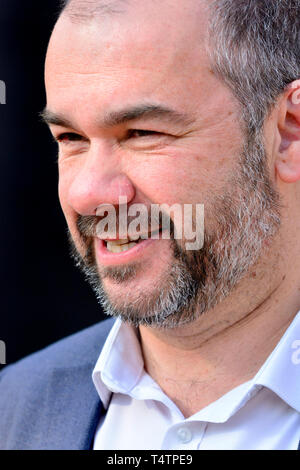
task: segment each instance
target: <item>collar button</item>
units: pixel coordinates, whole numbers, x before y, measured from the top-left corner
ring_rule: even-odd
[[[177,431],[177,435],[180,441],[180,442],[185,443],[189,443],[192,439],[192,432],[187,428],[179,428]]]

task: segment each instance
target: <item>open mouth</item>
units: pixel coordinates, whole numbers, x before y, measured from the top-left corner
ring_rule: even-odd
[[[108,251],[112,253],[119,253],[123,252],[128,251],[133,248],[137,245],[146,241],[147,239],[152,238],[156,235],[155,239],[156,239],[160,238],[160,234],[162,233],[161,229],[159,229],[149,234],[148,233],[146,237],[135,236],[137,237],[130,237],[126,239],[112,240],[104,240],[104,244],[107,250]],[[157,237],[157,234],[159,234],[159,237]]]

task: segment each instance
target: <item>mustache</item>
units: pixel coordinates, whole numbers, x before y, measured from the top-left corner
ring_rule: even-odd
[[[77,229],[81,237],[85,240],[89,238],[97,237],[97,226],[102,219],[103,221],[104,217],[94,216],[84,216],[79,214],[76,223]],[[148,210],[148,221],[143,221],[143,228],[145,225],[148,227],[147,232],[149,233],[153,231],[157,230],[163,226],[163,224],[169,224],[170,229],[169,233],[170,233],[171,238],[174,238],[175,230],[175,226],[173,221],[169,215],[165,212],[160,212],[158,215],[149,213]],[[127,231],[131,222],[137,218],[129,215],[128,214],[127,219],[128,224]],[[120,232],[119,231],[119,214],[117,214],[116,219],[116,233]]]

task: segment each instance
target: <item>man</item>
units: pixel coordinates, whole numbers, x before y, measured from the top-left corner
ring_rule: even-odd
[[[300,242],[300,182],[300,1],[170,0],[141,2],[137,0],[68,1],[52,35],[46,59],[47,108],[42,114],[59,146],[59,196],[69,229],[72,252],[109,316],[118,317],[114,325],[110,319],[3,370],[0,385],[0,447],[13,449],[297,449],[300,437],[300,314]],[[120,236],[120,217],[114,235],[97,230],[106,213],[100,208],[114,208],[118,216],[125,200],[127,213],[137,203],[150,209],[154,205],[193,205],[194,227],[196,206],[202,203],[205,209],[204,247],[188,250],[186,236],[177,237],[179,221],[170,212],[171,236],[165,238],[161,218],[154,229],[150,215],[141,237]]]

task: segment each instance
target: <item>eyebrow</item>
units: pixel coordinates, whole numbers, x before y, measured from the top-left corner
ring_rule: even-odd
[[[185,114],[160,105],[150,104],[146,105],[142,105],[126,108],[122,110],[111,112],[105,115],[103,120],[99,121],[99,125],[108,128],[117,126],[140,118],[147,119],[159,118],[176,124],[187,125],[192,123],[191,119]],[[40,113],[40,116],[45,123],[49,125],[55,125],[63,127],[76,128],[76,125],[67,117],[59,113],[55,113],[48,109],[46,109]]]

